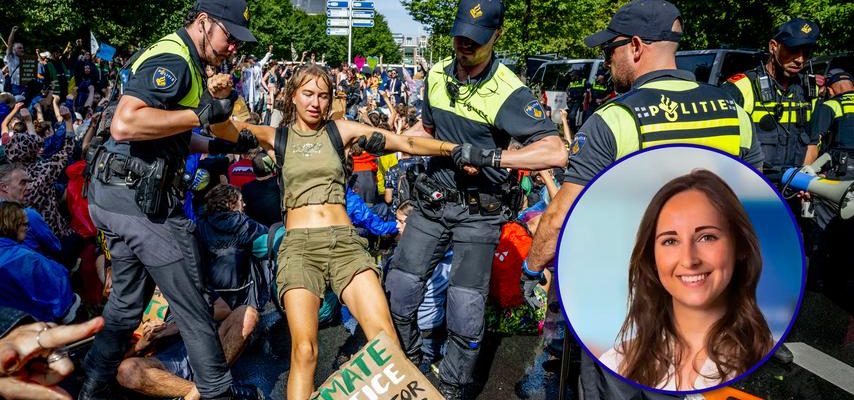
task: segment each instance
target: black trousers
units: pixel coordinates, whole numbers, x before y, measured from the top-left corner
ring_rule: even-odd
[[[484,333],[484,314],[494,253],[500,236],[500,227],[507,219],[501,215],[487,216],[470,214],[466,206],[458,204],[445,204],[437,217],[427,217],[418,206],[407,219],[407,224],[400,242],[397,254],[393,259],[385,283],[390,302],[391,314],[402,345],[409,358],[418,361],[421,357],[421,336],[417,323],[417,310],[423,300],[426,281],[451,244],[454,251],[447,295],[446,314],[449,338],[447,352],[440,365],[439,378],[448,384],[461,385],[470,383]]]
[[[97,227],[105,233],[112,261],[112,291],[103,313],[106,324],[103,330],[96,335],[94,343],[83,364],[88,378],[106,382],[112,381],[128,347],[132,332],[136,329],[156,285],[169,303],[169,310],[174,316],[187,349],[197,388],[203,398],[214,397],[229,390],[232,380],[212,316],[212,309],[204,295],[199,253],[194,233],[195,225],[185,217],[178,206],[168,218],[161,221],[150,219],[138,211],[134,212],[133,191],[126,188],[106,186],[94,181],[90,189],[90,214]]]

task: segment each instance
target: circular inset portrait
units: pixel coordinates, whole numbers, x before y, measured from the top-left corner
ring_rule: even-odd
[[[725,385],[751,372],[770,357],[788,333],[800,305],[805,273],[804,257],[800,234],[791,211],[771,185],[754,169],[727,154],[696,146],[664,146],[636,153],[617,162],[590,183],[571,209],[558,242],[557,285],[564,311],[574,335],[591,356],[624,380],[648,390],[683,394],[700,392]]]

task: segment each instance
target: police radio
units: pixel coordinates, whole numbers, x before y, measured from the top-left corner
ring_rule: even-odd
[[[758,70],[757,78],[759,89],[759,93],[760,101],[764,103],[776,101],[775,96],[773,84],[770,77],[767,73],[764,66],[760,65],[760,67]]]

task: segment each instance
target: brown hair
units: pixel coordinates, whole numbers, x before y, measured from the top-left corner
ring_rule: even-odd
[[[241,200],[241,193],[240,189],[233,185],[227,184],[220,184],[211,189],[205,196],[206,203],[205,208],[206,213],[225,212],[236,211]]]
[[[690,190],[697,190],[703,193],[726,221],[735,246],[736,260],[731,280],[725,292],[727,307],[725,314],[709,330],[705,344],[708,358],[716,364],[718,376],[709,378],[729,379],[745,372],[760,361],[774,347],[771,332],[756,302],[756,291],[762,267],[762,261],[758,238],[743,206],[733,191],[720,177],[706,170],[699,169],[670,181],[659,190],[650,202],[641,220],[630,260],[628,314],[618,335],[620,346],[618,350],[624,357],[618,372],[623,376],[646,386],[655,387],[668,377],[670,365],[680,365],[683,343],[678,336],[673,318],[672,298],[658,278],[654,249],[656,228],[661,210],[667,201],[677,194]]]
[[[12,201],[0,201],[0,237],[11,239],[17,241],[18,237],[18,228],[22,225],[27,223],[27,219],[24,207],[19,203]]]
[[[287,82],[285,89],[282,126],[286,126],[295,122],[297,117],[297,111],[293,99],[296,94],[298,89],[312,80],[317,79],[326,84],[328,97],[330,101],[329,106],[322,114],[321,126],[324,126],[329,117],[329,108],[331,108],[332,99],[333,85],[326,70],[322,66],[309,64],[297,68],[293,75]]]

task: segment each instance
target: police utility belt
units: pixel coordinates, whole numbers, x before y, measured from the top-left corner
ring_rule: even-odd
[[[181,171],[170,173],[165,159],[157,158],[152,162],[147,162],[139,158],[118,153],[103,151],[97,156],[94,166],[93,177],[105,185],[118,186],[125,186],[135,191],[135,200],[140,209],[144,214],[151,215],[157,214],[161,211],[171,191],[179,193],[183,184]]]
[[[518,185],[505,184],[501,188],[506,189],[503,194],[483,193],[480,188],[473,187],[462,191],[455,188],[446,188],[425,174],[420,174],[414,184],[416,200],[424,211],[439,209],[443,203],[459,204],[467,206],[470,214],[491,215],[496,215],[504,213],[512,213],[513,210],[517,211],[521,203],[521,191]]]

